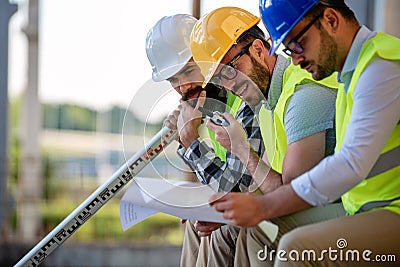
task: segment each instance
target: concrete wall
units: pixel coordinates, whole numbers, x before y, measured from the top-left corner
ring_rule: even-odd
[[[381,31],[395,36],[400,37],[400,15],[400,0],[346,0],[349,5],[355,12],[357,18],[360,23],[365,25],[369,28],[376,31]]]

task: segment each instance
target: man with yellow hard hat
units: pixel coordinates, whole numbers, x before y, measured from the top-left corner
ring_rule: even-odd
[[[332,154],[335,145],[334,136],[334,113],[337,83],[333,76],[319,82],[314,81],[309,73],[293,65],[290,60],[281,55],[268,56],[270,46],[259,26],[260,18],[243,9],[236,7],[223,7],[215,10],[202,17],[193,28],[190,45],[194,60],[200,67],[205,78],[205,82],[217,82],[223,85],[225,89],[239,96],[258,113],[263,114],[259,119],[267,154],[273,154],[272,169],[248,146],[242,152],[236,154],[250,172],[263,193],[269,192],[282,185],[290,182],[293,177],[306,171],[314,166],[327,155]],[[208,262],[208,266],[232,266],[237,243],[239,252],[244,250],[242,246],[246,244],[245,240],[231,240],[220,229],[232,227],[228,224],[218,228],[200,221],[195,229],[211,236]],[[217,137],[224,128],[209,122],[207,124],[211,129],[216,130],[217,139],[230,150],[232,145],[224,143],[230,137],[221,139]],[[236,266],[244,266],[248,265],[246,258],[236,256]],[[257,160],[255,165],[249,166],[248,149]],[[255,167],[264,164],[266,172],[259,176]],[[225,113],[234,127],[238,125],[231,115]],[[273,123],[269,124],[263,120],[263,116],[269,118]],[[300,216],[295,223],[300,224],[305,223]],[[335,208],[343,213],[343,209],[339,203]],[[238,127],[244,136],[245,132],[242,127]],[[273,111],[264,109],[267,104]],[[276,134],[276,138],[268,138]]]

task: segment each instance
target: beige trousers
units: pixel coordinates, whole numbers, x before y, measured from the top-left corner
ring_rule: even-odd
[[[205,267],[208,259],[208,254],[210,238],[208,237],[199,237],[194,227],[195,221],[187,220],[185,224],[184,238],[183,242],[180,267]]]
[[[205,237],[201,238],[198,236],[194,227],[194,221],[188,221],[186,222],[184,239],[181,258],[181,267],[214,267],[221,266],[225,267],[234,266],[235,253],[236,249],[236,242],[240,228],[232,225],[224,225],[212,233],[210,237]],[[241,254],[246,254],[246,251],[242,251]]]
[[[255,266],[265,266],[265,264],[272,266],[272,263],[259,261],[256,256],[254,259],[251,251],[260,251],[266,243],[272,249],[277,249],[278,242],[281,236],[293,229],[297,227],[345,215],[345,212],[341,203],[329,205],[325,207],[319,207],[313,208],[290,215],[270,220],[279,226],[279,233],[276,241],[272,245],[259,227],[247,229],[229,225],[225,225],[213,232],[211,236],[206,238],[201,238],[198,236],[194,226],[195,221],[186,221],[185,230],[181,259],[181,267],[193,267],[236,266],[240,267]]]
[[[285,266],[400,266],[400,216],[392,212],[384,210],[377,210],[350,216],[346,216],[336,203],[322,208],[315,208],[277,219],[280,228],[279,239],[272,244],[262,231],[256,227],[247,229],[247,249],[251,266],[274,266],[278,267]],[[316,221],[322,215],[320,222]]]

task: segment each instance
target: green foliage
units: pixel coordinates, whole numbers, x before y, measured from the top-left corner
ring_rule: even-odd
[[[10,151],[10,159],[9,163],[10,179],[9,185],[13,184],[14,185],[16,184],[18,179],[19,173],[19,169],[20,149],[20,143],[18,139],[14,137],[15,138],[11,138],[10,143],[9,149]]]
[[[106,111],[98,111],[85,107],[69,104],[42,104],[43,114],[43,127],[49,129],[69,130],[90,131],[90,132],[97,131],[113,133],[122,133],[123,128],[125,133],[134,134],[144,134],[140,130],[144,128],[144,123],[137,119],[134,113],[121,107],[115,106]],[[154,124],[146,124],[146,133],[151,134],[156,133],[162,126],[162,122]]]
[[[76,232],[70,239],[82,242],[92,242],[96,241],[137,243],[142,244],[181,244],[183,237],[183,231],[179,219],[165,214],[157,214],[136,225],[124,232],[121,227],[119,216],[119,199],[115,198],[105,205]],[[123,130],[130,134],[143,134],[144,123],[138,120],[133,112],[126,112],[125,108],[114,107],[106,111],[101,112],[92,109],[71,104],[42,104],[42,119],[43,127],[48,129],[109,132],[114,133],[122,133],[125,121],[129,122]],[[54,160],[59,152],[53,151],[42,153],[43,179],[44,183],[43,188],[42,213],[44,232],[47,233],[53,229],[63,220],[98,186],[95,177],[78,177],[74,179],[66,179],[62,177],[57,177],[57,170],[60,166],[54,164]],[[10,102],[10,141],[9,145],[10,153],[10,178],[7,184],[10,194],[16,198],[20,159],[20,141],[18,137],[17,130],[20,123],[21,96]],[[162,128],[162,121],[159,124],[146,124],[146,134],[153,135]],[[16,229],[18,220],[16,210],[10,215],[10,228]],[[67,151],[62,151],[62,157],[76,158],[77,154]]]
[[[43,107],[43,124],[44,128],[61,129],[69,130],[92,131],[96,131],[96,111],[88,108],[75,105],[67,104],[60,105],[48,104],[44,104]]]
[[[112,199],[94,215],[69,238],[72,240],[82,242],[100,241],[110,243],[119,243],[124,242],[132,244],[150,245],[161,244],[159,243],[178,245],[182,243],[183,237],[183,231],[178,218],[169,215],[161,213],[156,214],[132,227],[124,232],[121,227],[119,216],[119,199]],[[48,202],[43,206],[43,217],[45,228],[45,232],[49,232],[55,227],[77,207],[80,203],[73,202],[62,198],[61,200]]]
[[[9,109],[9,125],[10,129],[9,132],[10,136],[9,141],[9,147],[8,147],[10,155],[9,164],[10,180],[8,184],[9,187],[15,186],[18,178],[19,172],[20,147],[20,141],[17,135],[17,129],[20,115],[20,111],[22,99],[23,97],[19,96],[14,99],[14,101],[10,102]]]
[[[11,101],[10,100],[9,109],[9,119],[10,123],[9,124],[11,131],[11,135],[13,135],[15,129],[17,129],[20,116],[20,114],[22,103],[22,95],[19,95]]]

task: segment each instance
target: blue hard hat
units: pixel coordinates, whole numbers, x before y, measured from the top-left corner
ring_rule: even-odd
[[[274,54],[279,46],[293,28],[304,16],[314,5],[321,0],[260,0],[259,4],[259,8],[262,20],[266,28],[270,35],[272,42],[272,46],[269,52],[270,56]]]

